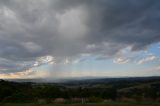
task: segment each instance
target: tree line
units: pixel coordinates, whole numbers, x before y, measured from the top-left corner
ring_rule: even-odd
[[[35,102],[39,100],[39,99],[43,99],[48,101],[53,100],[57,98],[63,98],[67,100],[71,100],[73,98],[83,98],[92,99],[89,101],[113,100],[111,101],[119,100],[124,97],[127,98],[131,98],[136,100],[140,100],[143,98],[148,98],[151,100],[156,100],[160,98],[160,84],[152,84],[151,86],[142,88],[132,88],[124,90],[119,90],[118,87],[113,86],[103,87],[102,86],[98,87],[80,87],[82,86],[70,88],[63,86],[54,85],[50,84],[42,84],[24,83],[18,83],[1,80],[0,83],[0,102],[23,102]]]

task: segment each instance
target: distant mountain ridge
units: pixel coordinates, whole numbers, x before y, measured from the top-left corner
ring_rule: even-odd
[[[139,81],[154,80],[160,80],[160,76],[152,76],[148,77],[110,77],[104,78],[106,77],[101,78],[97,77],[90,77],[86,78],[88,77],[80,78],[75,78],[59,79],[53,79],[55,80],[51,79],[45,79],[41,78],[33,79],[4,79],[4,80],[16,82],[26,82],[41,83],[53,83],[51,82],[56,83],[65,83],[74,82],[72,83],[77,82],[82,82],[97,83],[109,82],[124,81]]]

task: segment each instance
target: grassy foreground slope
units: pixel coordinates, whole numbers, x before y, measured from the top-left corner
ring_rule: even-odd
[[[14,103],[0,104],[0,106],[160,106],[160,104],[156,103],[125,103],[113,102],[109,102],[107,103],[95,103],[81,104],[41,104],[27,103]]]

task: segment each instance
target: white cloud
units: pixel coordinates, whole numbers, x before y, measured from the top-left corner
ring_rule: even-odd
[[[56,59],[52,56],[48,56],[50,55],[42,57],[41,57],[36,60],[38,61],[34,61],[36,62],[32,65],[36,66],[39,66],[45,64],[56,64]]]
[[[143,64],[147,62],[153,61],[153,60],[157,59],[157,57],[153,55],[151,56],[149,56],[139,60],[138,62],[137,60],[137,64]]]
[[[120,57],[121,58],[117,58],[112,61],[115,63],[120,64],[124,64],[129,62],[129,59]]]

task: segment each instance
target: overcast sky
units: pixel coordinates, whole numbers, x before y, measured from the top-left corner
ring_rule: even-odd
[[[49,78],[82,77],[90,76],[99,77],[104,77],[135,76],[154,76],[160,75],[160,0],[0,0],[0,78]]]

